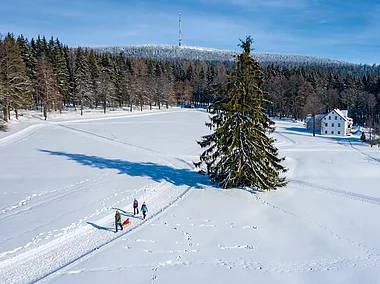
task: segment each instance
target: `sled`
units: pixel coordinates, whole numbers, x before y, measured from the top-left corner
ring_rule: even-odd
[[[130,225],[131,223],[129,219],[129,218],[125,220],[122,224],[122,225],[124,228]]]

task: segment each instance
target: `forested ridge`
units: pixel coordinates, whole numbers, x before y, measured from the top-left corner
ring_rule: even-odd
[[[109,107],[125,108],[130,111],[147,105],[151,106],[166,107],[179,104],[190,104],[196,106],[204,106],[215,101],[209,86],[225,82],[228,76],[236,72],[236,61],[234,52],[188,47],[184,48],[164,46],[145,46],[145,50],[142,54],[143,47],[130,48],[133,52],[117,47],[102,48],[70,47],[53,38],[47,40],[44,36],[29,40],[23,37],[8,34],[0,39],[0,112],[4,121],[8,121],[13,110],[17,114],[19,109],[37,109],[43,111],[46,120],[51,109],[58,111],[68,107],[80,108],[82,115],[86,108],[102,107],[105,113]],[[253,52],[252,57],[259,61],[264,72],[265,80],[262,88],[266,97],[272,104],[266,106],[270,115],[303,119],[308,114],[325,113],[335,107],[348,110],[349,116],[353,118],[355,123],[363,125],[365,123],[375,128],[379,125],[380,87],[380,65],[361,65],[309,56],[285,55],[277,55]]]

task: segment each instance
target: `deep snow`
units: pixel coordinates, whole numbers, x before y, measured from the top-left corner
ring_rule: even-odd
[[[10,132],[0,134],[0,229],[0,283],[28,283],[38,281],[52,283],[226,283],[243,281],[249,283],[380,283],[380,225],[377,219],[380,209],[380,150],[363,144],[356,135],[347,138],[312,136],[299,122],[276,121],[277,130],[274,134],[281,156],[286,156],[288,187],[269,192],[250,192],[238,189],[222,190],[210,185],[207,179],[194,171],[192,161],[196,161],[201,150],[195,141],[209,131],[204,125],[208,114],[200,110],[174,108],[169,110],[99,114],[86,114],[83,118],[70,114],[58,115],[45,122],[34,117],[23,116],[20,123],[12,121]],[[114,213],[117,208],[121,211],[123,219],[129,217],[133,224],[122,232],[114,233]],[[135,197],[141,202],[146,201],[149,209],[148,218],[145,222],[139,216],[133,216],[132,202]]]

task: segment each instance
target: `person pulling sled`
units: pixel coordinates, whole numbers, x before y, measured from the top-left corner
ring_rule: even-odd
[[[118,227],[119,225],[122,231],[123,229],[123,227],[121,221],[121,216],[119,211],[117,210],[116,209],[115,218],[115,222],[116,232],[115,230],[116,234],[118,231]]]

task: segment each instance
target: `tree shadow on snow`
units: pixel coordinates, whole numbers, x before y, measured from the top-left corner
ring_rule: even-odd
[[[82,165],[102,169],[115,169],[119,171],[118,174],[125,174],[134,177],[148,177],[157,182],[166,181],[177,186],[185,185],[197,188],[201,188],[203,183],[209,185],[210,183],[207,177],[201,175],[197,172],[187,169],[178,169],[165,165],[157,164],[150,162],[133,162],[117,159],[108,159],[96,156],[92,156],[81,154],[76,154],[57,151],[43,150],[41,149],[38,151],[52,155],[65,157]]]
[[[112,228],[103,227],[91,222],[88,222],[86,223],[92,226],[97,229],[101,230],[110,231],[114,231],[114,229]]]
[[[294,134],[295,132],[307,134],[312,134],[312,130],[308,129],[304,126],[295,126],[293,127],[284,127],[285,130],[290,131],[287,133],[291,133]]]
[[[362,141],[361,141],[359,136],[352,135],[352,134],[348,136],[343,136],[333,135],[321,134],[319,131],[315,133],[315,138],[318,139],[323,139],[328,141],[332,143],[347,144],[351,146],[356,146],[362,145],[366,144]],[[313,137],[313,135],[312,130],[307,129],[304,127],[301,126],[297,127],[286,127],[282,128],[285,130],[278,130],[277,133],[285,135],[291,134],[290,135],[308,136]]]

